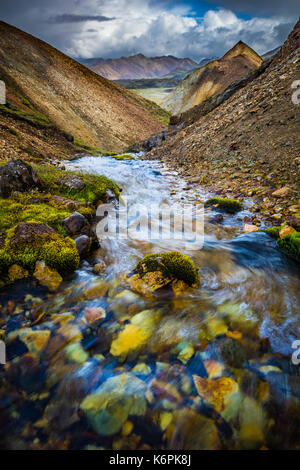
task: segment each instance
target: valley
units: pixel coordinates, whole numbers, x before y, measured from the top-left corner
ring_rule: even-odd
[[[199,61],[167,55],[148,57],[141,53],[114,59],[72,59],[45,42],[6,23],[0,22],[0,78],[7,85],[6,103],[0,105],[0,344],[5,346],[5,358],[0,357],[0,448],[4,450],[111,450],[115,451],[266,450],[298,450],[300,381],[299,368],[292,358],[300,332],[300,173],[299,106],[292,98],[300,69],[300,19],[282,46],[262,56],[241,40],[220,57],[201,54]],[[63,22],[79,31],[83,17],[74,13],[49,20]],[[121,19],[100,15],[88,20],[104,29],[106,24]],[[184,24],[195,24],[188,16]]]

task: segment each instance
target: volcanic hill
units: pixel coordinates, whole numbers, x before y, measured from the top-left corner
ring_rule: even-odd
[[[27,146],[32,147],[31,153],[48,154],[56,150],[59,154],[65,148],[66,153],[71,151],[74,143],[87,148],[91,147],[107,151],[121,152],[130,144],[144,136],[145,139],[151,134],[160,130],[168,118],[167,114],[155,104],[132,93],[101,77],[44,42],[4,22],[0,22],[0,79],[5,82],[7,90],[7,105],[0,105],[1,124],[0,131],[0,156],[5,153],[20,155]]]
[[[226,89],[230,83],[244,76],[249,72],[259,67],[262,63],[262,58],[251,48],[241,41],[240,41],[219,60],[214,60],[190,73],[163,101],[162,106],[167,110],[174,115],[184,112],[201,103],[206,99]]]

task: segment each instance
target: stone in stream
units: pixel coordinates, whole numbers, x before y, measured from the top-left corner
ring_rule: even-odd
[[[47,266],[46,265],[44,261],[41,261],[36,263],[35,270],[33,274],[34,277],[38,280],[41,285],[46,287],[52,292],[56,291],[59,287],[63,279],[62,278],[57,271],[53,270],[52,270]]]
[[[61,223],[63,227],[65,227],[71,236],[80,235],[89,235],[91,230],[90,225],[88,221],[83,215],[78,212],[73,212],[71,215],[64,219]]]
[[[86,397],[82,402],[80,406],[81,410],[85,413],[88,421],[92,427],[99,435],[110,436],[119,432],[130,415],[141,416],[146,413],[146,402],[145,395],[147,387],[146,383],[141,380],[131,373],[124,373],[107,379],[96,391]]]
[[[19,160],[12,160],[5,164],[0,166],[0,196],[4,198],[9,197],[11,193],[15,191],[24,192],[34,188],[41,189],[43,188],[43,184],[41,180],[33,168],[22,160],[18,159]]]
[[[175,294],[179,294],[191,287],[197,287],[199,284],[199,270],[189,257],[178,252],[174,251],[166,253],[147,255],[138,263],[134,271],[134,274],[127,279],[131,285],[133,289],[140,293],[145,295],[148,293],[154,292],[162,288],[171,288]]]
[[[76,248],[78,252],[80,257],[82,257],[88,254],[91,242],[90,237],[89,237],[86,235],[82,235],[78,237],[77,236],[74,240],[76,245]]]

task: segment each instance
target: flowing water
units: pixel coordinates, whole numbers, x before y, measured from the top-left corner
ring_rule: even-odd
[[[41,288],[20,282],[0,297],[3,315],[10,317],[5,327],[8,340],[6,367],[1,366],[0,417],[2,447],[28,449],[193,449],[300,448],[300,377],[296,351],[292,344],[300,338],[300,270],[278,250],[274,241],[263,232],[243,234],[241,218],[248,214],[247,209],[236,216],[225,216],[222,225],[211,224],[208,219],[215,213],[208,211],[205,215],[205,241],[203,247],[191,247],[182,240],[149,240],[141,235],[140,239],[104,239],[92,258],[106,261],[106,270],[100,274],[94,274],[92,264],[84,261],[79,270],[67,280],[56,294],[48,294]],[[196,187],[188,185],[160,163],[136,160],[120,161],[107,157],[86,157],[65,164],[68,169],[104,174],[118,183],[130,202],[152,206],[181,203],[196,205],[209,196]],[[131,290],[126,277],[145,254],[177,250],[190,256],[200,269],[200,286],[177,295],[159,295],[144,297]],[[22,336],[13,333],[26,323],[29,329]],[[100,312],[103,317],[92,323],[86,321]]]

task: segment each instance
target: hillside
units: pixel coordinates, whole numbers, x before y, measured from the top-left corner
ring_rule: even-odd
[[[261,220],[266,218],[269,223],[277,224],[286,220],[290,216],[300,212],[299,190],[300,186],[300,149],[299,132],[300,126],[299,105],[292,103],[293,90],[291,86],[294,81],[299,79],[300,67],[300,23],[299,20],[289,38],[264,72],[240,89],[219,106],[199,118],[196,122],[181,130],[147,154],[145,158],[160,159],[177,169],[191,180],[195,179],[207,189],[223,196],[242,198],[253,197],[254,201],[252,209],[255,214],[253,221],[259,225]],[[277,199],[271,195],[275,190],[287,186],[283,196]]]
[[[100,58],[96,59],[79,59],[79,61],[98,74],[110,80],[132,79],[157,78],[167,75],[179,69],[185,71],[189,71],[194,69],[197,67],[197,63],[187,57],[182,59],[171,56],[165,56],[149,58],[142,54],[138,54],[133,56],[114,59],[104,59]]]
[[[146,137],[162,128],[162,121],[166,122],[166,115],[158,106],[121,88],[96,74],[44,42],[6,23],[0,22],[0,78],[7,84],[8,92],[7,106],[1,106],[0,111],[5,120],[26,122],[26,125],[35,125],[40,128],[55,128],[68,135],[68,139],[92,147],[107,151],[120,151],[142,136]],[[1,135],[6,132],[2,126]],[[36,116],[32,119],[28,115],[32,114]],[[6,127],[12,127],[8,121]]]
[[[173,90],[165,99],[162,104],[163,107],[174,115],[184,112],[201,103],[206,99],[226,89],[229,84],[245,75],[262,64],[262,59],[256,52],[241,41],[240,41],[219,60],[214,60],[190,73],[182,82],[182,83]]]

